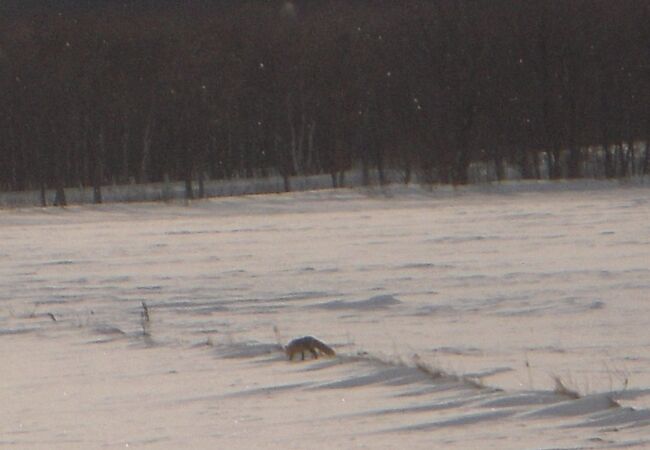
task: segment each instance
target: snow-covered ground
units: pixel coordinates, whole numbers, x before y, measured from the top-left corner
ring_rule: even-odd
[[[0,447],[25,449],[80,448],[516,448],[650,448],[650,188],[604,183],[545,183],[464,190],[393,188],[384,193],[346,190],[214,199],[188,205],[136,204],[0,211]],[[310,333],[336,348],[337,358],[287,362],[279,344]],[[147,304],[150,320],[144,323],[142,302]]]

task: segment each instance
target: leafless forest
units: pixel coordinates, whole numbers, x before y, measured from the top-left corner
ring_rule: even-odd
[[[185,181],[187,196],[201,195],[203,180],[282,175],[289,191],[291,175],[331,174],[334,186],[341,181],[338,174],[353,167],[378,174],[380,184],[388,170],[400,170],[407,182],[415,174],[420,182],[465,184],[472,162],[492,164],[499,179],[506,165],[516,167],[522,178],[623,177],[648,173],[650,162],[650,0],[500,0],[372,1],[368,0],[280,1],[24,1],[10,0],[0,6],[0,190],[57,189],[56,203],[65,204],[64,186],[93,186],[96,202],[102,202],[101,186],[117,183],[146,183],[164,180]]]

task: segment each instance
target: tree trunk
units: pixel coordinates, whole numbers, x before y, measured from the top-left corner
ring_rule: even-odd
[[[518,155],[517,160],[522,179],[527,180],[534,178],[534,172],[531,167],[532,165],[531,160],[532,156],[530,152],[522,148],[520,148],[517,154]]]
[[[505,151],[504,147],[497,145],[492,145],[492,158],[494,167],[494,171],[495,177],[497,182],[501,182],[505,177],[505,170],[504,155]],[[489,181],[489,173],[486,180]]]
[[[171,201],[174,195],[173,193],[170,179],[169,174],[165,172],[163,175],[163,184],[161,196],[163,201]]]
[[[580,148],[577,144],[576,133],[577,135],[577,101],[572,93],[566,96],[569,98],[569,108],[568,141],[569,152],[567,164],[567,177],[571,179],[580,178],[582,175],[581,171],[582,153]]]
[[[153,127],[153,113],[150,113],[144,130],[143,137],[143,146],[141,162],[140,167],[140,183],[147,183],[149,180],[149,164],[150,160],[151,146]]]
[[[469,180],[468,175],[469,164],[470,165],[469,153],[467,149],[467,143],[465,139],[461,139],[456,149],[455,157],[451,167],[451,171],[450,175],[452,184],[457,185],[467,185]]]
[[[605,178],[610,179],[615,177],[615,166],[611,149],[611,142],[609,118],[609,114],[610,108],[607,93],[612,92],[611,83],[609,78],[605,78],[600,87],[600,123],[601,131],[602,147],[604,154],[604,172]],[[601,71],[607,74],[607,68],[603,67]]]
[[[539,152],[535,151],[534,150],[532,157],[533,171],[535,179],[540,180],[542,178],[540,166],[540,156]]]
[[[604,162],[605,168],[604,166],[605,177],[609,179],[614,178],[616,174],[614,159],[610,147],[609,143],[605,142],[603,145],[605,161]]]
[[[94,167],[93,174],[93,203],[97,204],[101,204],[103,200],[102,197],[101,187],[103,175],[103,165],[102,161],[105,150],[105,144],[103,127],[101,127],[98,139],[97,148],[94,152],[93,159],[94,159],[93,166]]]
[[[622,142],[616,147],[616,152],[618,163],[618,177],[627,177],[627,164],[624,147],[624,145]]]
[[[555,180],[562,178],[561,157],[561,153],[560,148],[556,146],[551,152],[547,152],[549,178]]]
[[[285,172],[282,174],[284,189],[285,192],[291,192],[291,185],[290,178],[289,174]]]
[[[100,186],[94,186],[93,189],[93,203],[95,204],[99,204],[103,203],[101,188]]]
[[[628,175],[636,175],[636,156],[634,150],[634,139],[629,139],[627,146],[627,157]]]
[[[297,138],[297,146],[295,150],[294,159],[296,160],[294,163],[294,174],[298,175],[300,174],[304,175],[308,169],[305,163],[304,152],[304,144],[306,132],[306,119],[304,111],[301,114],[301,121],[299,131]]]
[[[404,168],[404,183],[405,185],[409,185],[411,183],[412,177],[412,170],[410,164],[407,163]]]
[[[308,128],[307,149],[307,153],[305,165],[308,171],[312,173],[315,171],[314,145],[314,136],[316,124],[314,120],[309,124]]]
[[[503,157],[499,154],[495,156],[494,160],[495,172],[496,180],[499,182],[503,181],[505,177],[505,170]]]
[[[185,200],[193,200],[194,196],[192,178],[194,170],[193,169],[193,165],[191,159],[191,154],[192,150],[186,147],[183,154],[184,176],[185,196]]]
[[[384,187],[387,183],[387,180],[385,172],[384,156],[384,152],[380,143],[375,143],[375,149],[376,165],[378,173],[379,185]]]
[[[122,175],[124,183],[129,182],[130,171],[129,156],[129,135],[130,137],[129,128],[128,117],[125,113],[123,120],[124,120],[123,126],[122,141]]]
[[[63,184],[61,180],[57,180],[57,185],[55,191],[55,196],[53,204],[54,206],[63,207],[67,206],[67,202],[64,189]]]
[[[290,137],[290,145],[291,169],[295,175],[296,174],[300,173],[301,169],[300,155],[299,153],[300,141],[302,138],[302,130],[299,134],[296,130],[296,126],[294,122],[293,107],[291,99],[291,94],[288,94],[286,99],[287,115],[287,119],[289,127]]]
[[[468,172],[469,164],[460,157],[453,165],[451,169],[451,181],[453,185],[465,185],[469,183]]]
[[[362,178],[361,182],[362,186],[368,186],[371,184],[370,179],[370,172],[368,163],[367,158],[363,157],[361,162],[362,166]]]
[[[205,190],[205,175],[203,171],[199,171],[198,178],[199,188],[198,197],[202,199],[206,197]]]
[[[186,175],[184,182],[185,188],[185,200],[193,200],[194,198],[192,181],[191,177],[190,177]]]
[[[46,188],[45,182],[41,181],[40,184],[40,196],[41,206],[43,207],[47,207],[47,203]]]
[[[55,196],[53,204],[55,206],[63,207],[67,206],[67,202],[64,189],[65,182],[64,179],[62,166],[64,163],[60,148],[57,148],[58,152],[54,157],[53,163],[55,191]]]
[[[581,153],[580,148],[573,144],[569,150],[569,155],[567,163],[567,177],[571,179],[580,178],[582,174],[580,169],[581,157]]]

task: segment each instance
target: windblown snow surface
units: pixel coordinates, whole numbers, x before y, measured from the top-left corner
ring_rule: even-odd
[[[395,187],[385,191],[339,190],[207,200],[188,205],[136,204],[0,211],[0,447],[25,449],[116,448],[440,448],[451,449],[650,448],[650,188],[606,183],[548,183],[431,191]],[[288,362],[280,345],[302,335],[313,335],[336,348],[337,357]],[[148,306],[149,321],[144,320],[143,302]]]

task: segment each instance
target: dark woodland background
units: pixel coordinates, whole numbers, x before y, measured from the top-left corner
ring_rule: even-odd
[[[207,180],[282,175],[289,190],[291,176],[330,173],[335,186],[340,172],[357,167],[365,176],[372,171],[383,184],[388,170],[399,170],[408,182],[414,173],[420,182],[465,184],[471,163],[492,164],[499,179],[507,166],[516,167],[522,178],[622,177],[649,173],[650,162],[650,0],[446,0],[200,1],[3,1],[0,5],[0,190],[57,189],[57,203],[64,204],[64,186],[93,186],[97,203],[101,201],[101,186],[117,183],[145,183],[167,180],[185,181],[188,197],[195,195],[192,186]]]

